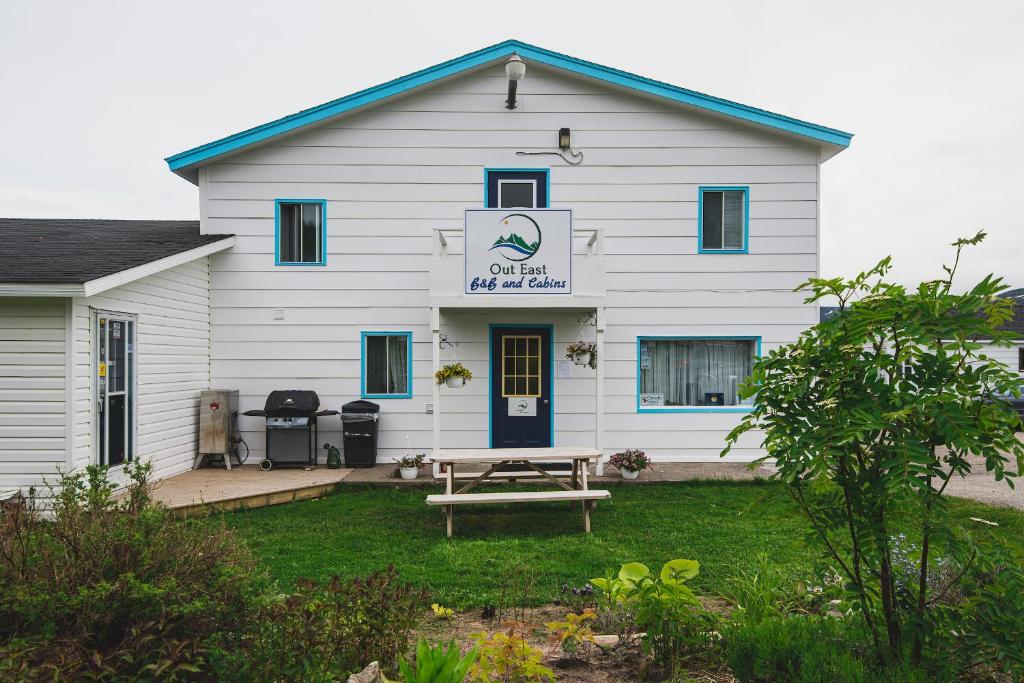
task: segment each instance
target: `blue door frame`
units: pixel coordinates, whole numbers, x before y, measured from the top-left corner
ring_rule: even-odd
[[[543,366],[546,370],[546,377],[542,372],[542,382],[546,387],[546,392],[542,390],[542,395],[546,394],[549,398],[548,409],[549,426],[548,446],[554,446],[554,406],[555,402],[554,391],[554,326],[550,324],[531,324],[502,323],[498,324],[490,324],[488,328],[488,366],[489,370],[488,385],[488,443],[490,448],[494,448],[494,400],[495,380],[494,376],[495,360],[494,336],[496,330],[546,330],[548,338],[547,351],[548,357]]]

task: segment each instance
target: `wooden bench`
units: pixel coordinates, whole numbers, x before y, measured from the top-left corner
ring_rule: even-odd
[[[447,527],[449,539],[453,535],[452,514],[452,506],[466,504],[493,504],[539,502],[579,501],[583,502],[584,528],[587,533],[591,532],[590,513],[594,501],[610,499],[611,495],[609,490],[588,490],[534,491],[527,492],[517,491],[490,493],[461,493],[428,495],[426,499],[427,504],[444,506],[448,522]]]

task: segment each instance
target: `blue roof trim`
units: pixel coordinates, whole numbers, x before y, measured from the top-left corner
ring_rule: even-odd
[[[516,52],[525,59],[674,101],[791,133],[829,144],[845,147],[851,143],[852,134],[708,95],[572,57],[514,40],[508,40],[396,79],[165,158],[171,170],[177,172],[200,164],[206,161],[276,136],[299,129],[473,68],[479,67]]]

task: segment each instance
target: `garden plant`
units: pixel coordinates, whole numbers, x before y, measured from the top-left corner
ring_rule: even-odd
[[[1021,572],[1019,558],[1008,557],[1000,564],[1003,576],[953,611],[945,603],[954,584],[974,574],[979,555],[987,551],[974,545],[966,531],[972,522],[952,516],[945,494],[950,481],[981,465],[996,481],[1009,479],[1024,463],[1024,447],[1015,435],[1019,418],[996,395],[1018,395],[1019,376],[983,352],[979,340],[1005,344],[1011,335],[1000,328],[1013,316],[1013,301],[999,296],[1008,287],[992,275],[961,291],[954,280],[963,250],[984,240],[984,232],[955,242],[954,264],[943,267],[945,276],[912,289],[886,281],[890,258],[851,279],[810,279],[803,287],[811,304],[834,297],[840,303],[837,315],[805,332],[796,342],[773,350],[756,362],[750,380],[741,390],[741,398],[756,398],[752,410],[729,436],[724,456],[745,432],[763,430],[767,459],[775,460],[778,478],[811,525],[813,537],[843,575],[876,657],[883,662],[909,661],[918,666],[933,652],[932,663],[948,662],[968,639],[979,646],[968,658],[1021,674],[1024,670],[1019,637],[1023,597],[1008,595],[1007,586]],[[896,566],[899,525],[915,554],[908,566]],[[939,548],[950,555],[958,570],[936,583]],[[992,619],[984,623],[969,614],[992,609]],[[1000,613],[989,599],[1011,600]]]

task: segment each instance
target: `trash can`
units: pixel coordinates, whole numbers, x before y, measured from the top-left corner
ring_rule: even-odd
[[[370,401],[362,400],[356,400],[343,405],[341,409],[341,418],[343,422],[343,454],[346,467],[373,467],[376,463],[378,428],[380,406]]]

